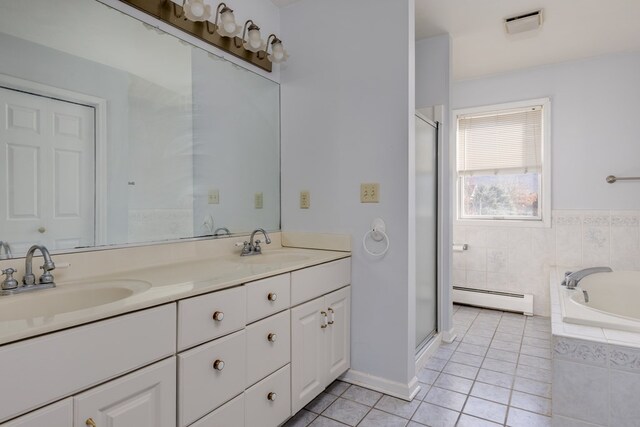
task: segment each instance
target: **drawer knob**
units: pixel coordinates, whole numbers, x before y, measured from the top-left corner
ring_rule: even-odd
[[[267,399],[270,401],[275,401],[277,397],[277,394],[274,392],[270,392],[269,394],[268,392]]]
[[[268,337],[268,341],[274,343],[272,342],[276,342],[277,336],[275,333],[269,333],[267,339]]]
[[[277,300],[277,294],[275,293],[269,293],[268,296],[268,300],[273,302]]]
[[[213,320],[218,321],[222,321],[224,317],[224,313],[220,311],[216,311],[213,315]]]
[[[216,360],[213,364],[213,368],[216,370],[221,371],[224,369],[225,363],[224,361],[220,360]]]
[[[92,418],[88,418],[85,422],[85,425],[92,427],[97,427],[97,425],[93,419]]]

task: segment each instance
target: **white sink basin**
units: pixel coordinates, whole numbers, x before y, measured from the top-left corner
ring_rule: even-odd
[[[263,254],[242,257],[238,257],[238,261],[242,263],[251,264],[279,264],[295,262],[300,262],[308,259],[309,257],[305,255],[297,253],[269,252],[261,253]]]
[[[122,300],[135,294],[145,291],[151,287],[151,283],[135,280],[115,280],[83,284],[66,285],[50,289],[33,291],[22,294],[5,296],[0,297],[0,322],[5,321],[52,317],[56,315],[92,308]]]

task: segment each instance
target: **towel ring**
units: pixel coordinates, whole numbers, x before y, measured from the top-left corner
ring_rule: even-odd
[[[373,221],[371,225],[371,229],[366,232],[363,237],[362,241],[365,252],[371,256],[376,257],[380,257],[385,255],[388,251],[390,244],[390,240],[386,232],[386,228],[385,224],[383,220],[378,218]],[[370,236],[373,241],[379,242],[384,240],[386,242],[385,247],[382,251],[378,252],[372,252],[367,246],[367,238]]]

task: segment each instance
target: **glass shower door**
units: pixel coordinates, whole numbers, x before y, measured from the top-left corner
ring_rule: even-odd
[[[437,223],[438,175],[437,167],[438,129],[437,124],[431,122],[420,116],[416,115],[416,237],[416,351],[420,351],[437,331]]]

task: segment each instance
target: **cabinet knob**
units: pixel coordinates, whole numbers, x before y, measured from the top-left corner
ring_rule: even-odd
[[[267,399],[270,401],[275,401],[277,397],[277,394],[274,392],[270,392],[269,394],[268,392]]]
[[[224,369],[225,363],[224,361],[220,360],[216,360],[213,364],[213,368],[216,370],[221,371]]]
[[[277,294],[275,293],[269,293],[268,296],[268,300],[273,302],[277,300]]]
[[[220,311],[216,311],[213,315],[213,320],[218,321],[222,321],[224,317],[224,313]]]
[[[85,422],[85,425],[92,427],[97,427],[97,425],[93,419],[92,418],[88,418]]]
[[[328,310],[327,310],[329,313],[328,324],[330,325],[334,324],[334,310],[332,308],[328,308]]]
[[[267,339],[268,337],[268,341],[274,343],[272,342],[276,342],[277,336],[275,333],[269,333]]]
[[[323,311],[321,311],[322,321],[321,328],[327,328],[328,324],[328,320],[327,313]]]

